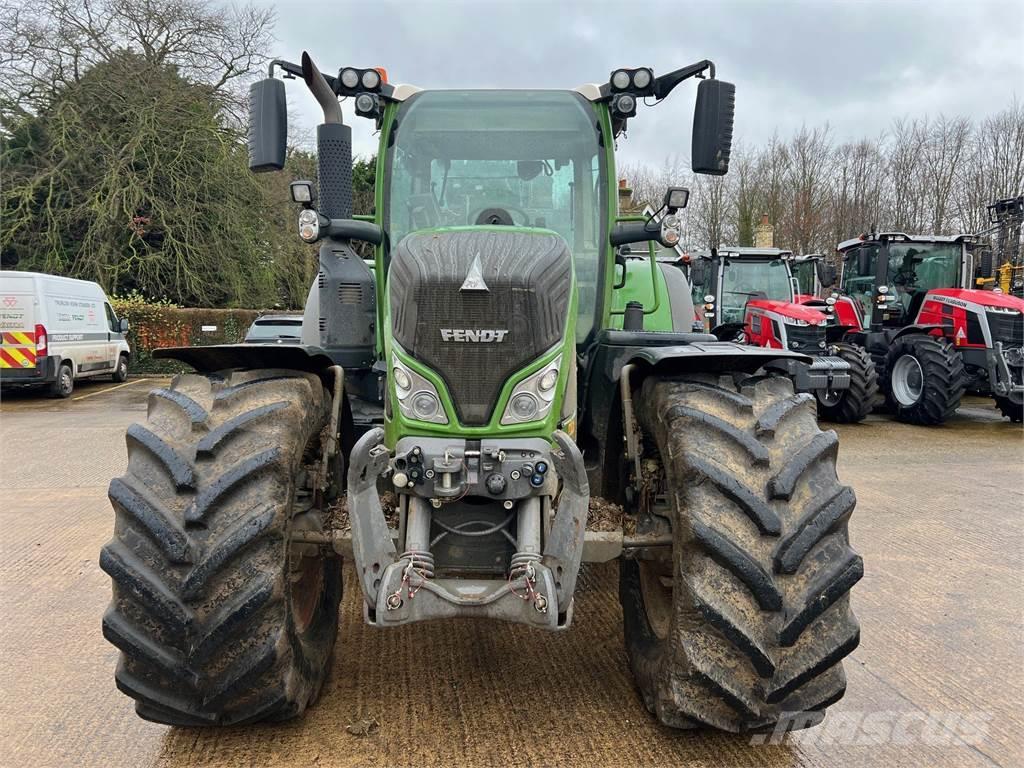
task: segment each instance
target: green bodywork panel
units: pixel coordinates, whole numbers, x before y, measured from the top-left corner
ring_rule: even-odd
[[[630,258],[625,261],[625,279],[622,288],[613,289],[610,323],[609,327],[620,330],[623,325],[623,315],[627,302],[638,301],[644,306],[644,329],[648,331],[673,331],[671,308],[668,298],[664,275],[651,256],[647,259]],[[616,283],[622,280],[622,267],[616,267]],[[654,270],[650,267],[654,263]]]

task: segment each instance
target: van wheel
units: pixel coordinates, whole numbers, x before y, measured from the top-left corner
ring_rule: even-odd
[[[50,384],[48,389],[48,393],[51,397],[62,398],[67,398],[72,394],[74,386],[74,377],[72,367],[67,363],[62,363],[59,367],[55,381]]]
[[[117,365],[112,375],[112,380],[119,383],[126,381],[128,377],[128,356],[123,354],[119,356]]]

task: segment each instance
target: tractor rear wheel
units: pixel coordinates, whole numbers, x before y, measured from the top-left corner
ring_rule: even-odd
[[[873,410],[879,395],[878,378],[874,364],[868,352],[861,346],[840,342],[837,346],[837,355],[850,365],[850,387],[831,396],[817,393],[819,415],[822,419],[837,423],[854,423],[862,421]]]
[[[296,716],[316,699],[327,672],[337,630],[341,585],[341,559],[316,544],[293,542],[294,534],[322,531],[313,471],[321,450],[321,436],[330,416],[330,399],[316,375],[283,370],[256,370],[215,375],[184,375],[150,394],[147,422],[131,426],[126,434],[129,458],[127,474],[110,482],[109,495],[116,514],[114,536],[101,552],[100,565],[113,581],[113,600],[103,619],[104,636],[122,651],[115,677],[119,689],[136,700],[137,713],[145,719],[173,725],[228,725]]]
[[[863,562],[848,543],[847,521],[856,501],[852,489],[839,483],[835,468],[837,445],[835,433],[818,430],[811,394],[794,394],[790,380],[777,377],[740,378],[696,375],[668,379],[650,378],[642,385],[639,419],[663,470],[665,505],[655,505],[672,529],[672,548],[652,548],[620,563],[620,590],[627,650],[636,681],[648,709],[667,725],[682,728],[710,727],[733,732],[760,730],[782,722],[788,728],[808,727],[821,721],[826,707],[843,697],[846,681],[841,660],[859,644],[859,628],[850,606],[849,590],[863,576]]]
[[[965,391],[964,365],[960,356],[948,340],[921,334],[912,334],[897,339],[887,353],[885,364],[885,389],[887,405],[899,420],[918,425],[940,425],[954,415]]]
[[[1012,423],[1020,423],[1024,422],[1024,402],[1016,402],[1007,397],[995,396],[995,403],[1002,416],[1009,418]]]

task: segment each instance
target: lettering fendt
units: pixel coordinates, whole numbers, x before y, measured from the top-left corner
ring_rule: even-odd
[[[251,92],[250,163],[256,172],[283,168],[286,136],[285,78],[301,77],[324,110],[317,133],[319,184],[293,183],[301,238],[320,243],[319,273],[309,292],[300,345],[245,345],[161,350],[197,369],[150,394],[147,420],[128,429],[129,468],[109,486],[117,523],[100,563],[113,580],[113,601],[103,620],[104,635],[122,651],[115,679],[145,719],[177,725],[225,725],[295,717],[316,699],[326,675],[338,629],[343,553],[351,552],[366,623],[382,627],[461,617],[488,618],[556,632],[569,628],[580,561],[620,559],[620,591],[628,656],[646,707],[668,726],[736,731],[815,724],[846,689],[841,661],[859,642],[848,592],[864,571],[846,533],[855,494],[836,479],[837,435],[817,429],[813,396],[794,393],[785,364],[799,353],[722,342],[693,330],[692,300],[682,270],[654,259],[654,243],[678,243],[687,189],[668,188],[657,222],[618,214],[613,149],[641,103],[657,103],[688,78],[699,77],[692,142],[693,170],[721,176],[728,168],[735,92],[708,60],[656,77],[649,68],[614,70],[607,83],[568,90],[428,90],[388,83],[382,70],[344,68],[335,76],[321,73],[305,53],[301,65],[276,60]],[[380,130],[374,216],[352,216],[351,128],[343,124],[339,96]],[[622,505],[624,524],[614,534],[586,530],[591,495]],[[618,257],[617,245],[646,242],[650,260]]]

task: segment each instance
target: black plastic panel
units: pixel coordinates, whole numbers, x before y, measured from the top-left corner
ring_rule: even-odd
[[[571,292],[572,261],[567,244],[560,236],[488,229],[411,233],[395,247],[389,275],[392,333],[405,350],[443,377],[454,399],[460,422],[466,425],[482,425],[488,421],[507,377],[562,340]],[[469,341],[464,333],[442,335],[442,331],[503,331],[501,341]],[[486,290],[462,290],[477,258]]]

